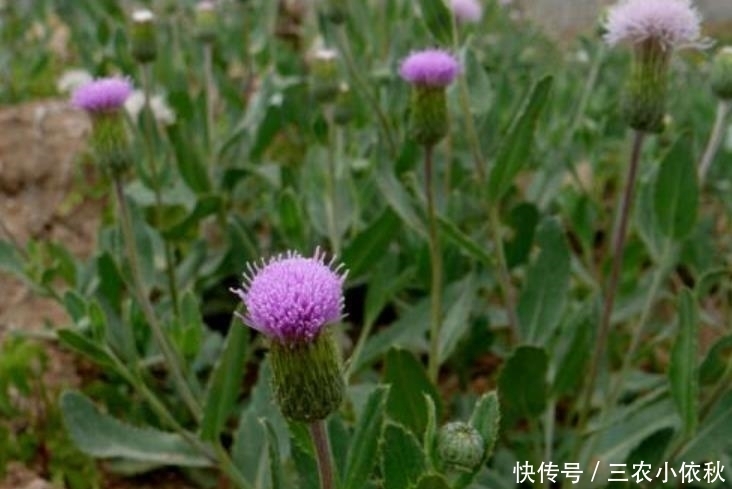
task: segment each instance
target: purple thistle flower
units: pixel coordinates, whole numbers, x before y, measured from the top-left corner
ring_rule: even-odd
[[[438,49],[429,49],[410,54],[407,58],[402,61],[399,71],[402,78],[411,84],[432,87],[444,87],[452,83],[460,71],[460,65],[456,58],[448,52]]]
[[[483,9],[479,0],[451,0],[451,6],[453,14],[457,21],[464,23],[476,23],[480,21],[483,13]]]
[[[273,339],[285,344],[313,341],[325,326],[338,320],[343,316],[344,299],[342,289],[347,273],[342,270],[342,263],[334,267],[335,258],[326,263],[324,253],[317,249],[312,259],[303,257],[299,253],[291,251],[255,265],[249,264],[242,289],[229,289],[244,301],[247,311],[245,316],[236,313],[247,325]]]
[[[700,14],[692,5],[690,0],[623,0],[609,9],[607,19],[605,23],[606,33],[603,38],[611,46],[625,41],[636,44],[651,40],[658,42],[663,49],[671,49],[679,47],[693,46],[702,44],[700,37]]]
[[[128,79],[120,77],[110,77],[93,80],[78,87],[73,93],[71,101],[72,105],[92,113],[112,112],[122,108],[126,100],[133,93],[132,84]]]

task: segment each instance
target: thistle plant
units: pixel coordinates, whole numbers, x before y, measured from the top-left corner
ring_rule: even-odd
[[[477,23],[481,20],[483,13],[483,8],[479,0],[451,0],[450,5],[454,16],[457,21],[464,24]]]
[[[270,345],[270,361],[272,366],[274,395],[281,411],[287,419],[308,423],[316,450],[322,489],[334,488],[333,465],[324,420],[341,405],[345,389],[340,354],[327,326],[342,319],[344,301],[342,289],[347,273],[333,260],[326,263],[324,253],[317,250],[312,258],[305,258],[293,251],[249,267],[243,288],[231,290],[245,303],[247,314],[240,317],[247,325],[268,337]]]
[[[669,65],[673,52],[679,48],[700,46],[700,16],[689,0],[623,0],[609,9],[605,25],[606,32],[604,38],[608,45],[629,44],[633,51],[633,62],[628,78],[623,104],[623,114],[628,125],[634,132],[629,166],[612,239],[612,265],[605,288],[601,315],[595,347],[587,378],[584,402],[581,412],[580,425],[584,425],[595,386],[598,364],[604,355],[623,261],[623,257],[644,141],[649,134],[660,133],[663,129],[668,93]],[[625,371],[639,344],[647,314],[643,313],[641,324],[636,326],[630,346],[626,353],[620,379],[624,378]],[[609,395],[610,400],[606,405],[612,405],[618,393],[615,386]],[[661,279],[655,280],[649,296],[653,298]]]
[[[439,337],[442,318],[442,252],[439,238],[433,178],[434,169],[433,158],[434,147],[447,133],[449,124],[446,97],[446,89],[455,79],[461,70],[457,59],[445,51],[432,49],[416,52],[404,59],[399,70],[401,77],[412,85],[409,128],[411,138],[423,147],[424,157],[424,186],[427,204],[428,235],[432,275],[431,279],[430,348],[428,373],[433,382],[437,380],[439,367]]]

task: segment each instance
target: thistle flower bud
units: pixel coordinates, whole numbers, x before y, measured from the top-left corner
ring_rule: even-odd
[[[716,55],[713,61],[713,65],[711,75],[711,83],[712,89],[716,96],[722,100],[732,100],[732,46],[728,46],[721,49]]]
[[[479,0],[451,0],[450,5],[454,16],[457,21],[464,24],[471,23],[477,23],[480,21],[483,14],[483,8]]]
[[[700,18],[697,11],[692,7],[690,0],[622,0],[608,10],[605,25],[606,31],[604,37],[607,44],[614,45],[624,42],[630,43],[634,50],[634,58],[623,107],[629,126],[637,130],[652,133],[662,131],[667,96],[668,70],[673,49],[701,44],[700,37]]]
[[[333,119],[336,125],[347,125],[351,120],[353,115],[352,102],[352,96],[349,85],[344,82],[339,85],[333,113]]]
[[[254,266],[249,266],[242,289],[231,289],[245,304],[248,314],[240,317],[246,324],[266,335],[270,340],[270,354],[275,398],[284,416],[291,420],[309,422],[323,419],[340,406],[345,388],[342,372],[342,361],[336,344],[325,327],[341,318],[344,301],[342,291],[345,274],[340,272],[341,265],[334,267],[334,261],[325,262],[323,253],[318,250],[312,258],[305,258],[293,251]]]
[[[133,11],[132,18],[131,34],[132,56],[139,62],[144,64],[152,61],[156,58],[157,52],[155,17],[151,11],[146,9],[142,9]]]
[[[447,466],[454,469],[464,471],[471,471],[477,467],[483,460],[485,453],[485,445],[482,437],[475,428],[468,424],[463,422],[452,422],[443,426],[438,433],[437,440],[437,452],[440,459]]]
[[[132,92],[132,87],[129,81],[123,78],[102,78],[86,83],[75,90],[72,96],[72,105],[86,111],[91,117],[92,123],[91,146],[98,163],[114,175],[118,175],[125,171],[132,163],[132,153],[122,110],[125,102]]]
[[[313,53],[310,64],[311,78],[311,90],[316,100],[322,103],[332,102],[338,94],[339,83],[338,82],[337,52],[331,49],[318,49]]]
[[[219,27],[219,23],[217,7],[213,0],[200,0],[195,8],[195,13],[194,24],[196,36],[203,42],[210,43],[216,39]]]
[[[436,144],[447,134],[448,126],[448,118],[446,98],[446,87],[453,81],[460,71],[459,63],[452,55],[444,51],[434,49],[413,53],[402,62],[400,69],[400,76],[413,86],[411,98],[410,132],[415,141],[422,145],[429,146]]]

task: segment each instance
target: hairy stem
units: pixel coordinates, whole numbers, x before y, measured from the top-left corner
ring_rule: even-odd
[[[725,127],[726,118],[731,106],[729,101],[720,100],[717,107],[715,122],[702,158],[699,164],[698,173],[700,184],[704,184],[708,171],[721,143]]]
[[[440,361],[439,354],[439,339],[442,316],[442,299],[441,295],[442,287],[442,256],[437,227],[437,219],[435,207],[435,201],[433,177],[433,146],[429,145],[424,148],[425,193],[427,200],[428,236],[431,265],[430,322],[430,351],[428,363],[428,374],[431,381],[436,382],[438,377]]]
[[[158,319],[146,292],[141,276],[139,263],[131,217],[120,177],[115,177],[113,182],[119,209],[123,238],[125,244],[130,271],[133,283],[132,290],[140,305],[146,320],[150,327],[157,345],[165,359],[175,386],[185,405],[196,420],[201,418],[201,407],[192,392],[190,386],[186,380],[179,356],[171,344]]]
[[[600,360],[604,355],[611,324],[611,317],[620,274],[622,267],[623,255],[630,216],[643,143],[645,139],[645,133],[635,130],[630,161],[625,187],[620,206],[617,229],[614,238],[612,248],[612,265],[610,275],[607,284],[596,345],[591,360],[587,378],[586,388],[578,422],[579,430],[582,431],[589,415],[592,398],[595,387]]]
[[[309,424],[310,432],[315,448],[318,468],[320,477],[321,489],[334,489],[334,479],[333,466],[328,437],[324,420],[319,420]]]

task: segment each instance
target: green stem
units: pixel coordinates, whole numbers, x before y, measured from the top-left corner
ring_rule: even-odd
[[[332,253],[336,255],[340,254],[340,240],[337,223],[336,173],[336,157],[335,124],[334,124],[332,115],[329,110],[326,117],[328,126],[328,146],[326,180],[326,186],[325,207],[328,230],[331,243]]]
[[[699,164],[698,174],[700,185],[703,185],[712,162],[718,150],[724,134],[726,118],[731,106],[729,101],[720,100],[717,107],[715,122],[702,158]]]
[[[348,72],[355,84],[368,100],[373,110],[376,115],[383,132],[392,157],[397,156],[398,148],[392,134],[392,130],[387,117],[381,107],[377,98],[371,90],[371,85],[363,80],[360,74],[364,68],[356,65],[350,52],[348,37],[342,25],[337,28],[340,47],[340,51],[344,58]]]
[[[199,404],[192,392],[183,372],[180,359],[170,342],[157,318],[151,303],[146,293],[140,272],[140,268],[131,217],[120,178],[115,175],[113,182],[118,203],[124,241],[128,257],[130,271],[133,282],[132,291],[141,306],[143,313],[151,329],[154,338],[170,370],[172,378],[178,392],[187,408],[196,420],[201,420],[201,409]]]
[[[155,125],[155,119],[151,104],[152,76],[151,70],[152,66],[149,62],[143,65],[143,86],[145,103],[144,110],[148,123],[148,127],[143,131],[146,149],[148,154],[148,159],[150,166],[152,188],[154,193],[155,201],[155,219],[156,225],[160,225],[162,219],[163,207],[160,174],[157,165],[157,161],[155,149],[150,132]],[[174,253],[171,244],[164,238],[164,244],[166,277],[173,307],[174,318],[179,318],[179,304],[177,282],[175,275]]]
[[[206,99],[206,125],[208,141],[209,157],[209,165],[212,172],[216,159],[214,141],[214,122],[215,84],[213,72],[213,44],[210,42],[206,42],[203,47],[204,59],[204,68]]]
[[[334,478],[332,458],[329,443],[328,437],[324,420],[318,420],[309,425],[311,437],[315,447],[317,462],[321,485],[321,489],[334,489]]]
[[[428,238],[432,274],[431,278],[430,339],[430,351],[428,365],[428,376],[434,384],[438,378],[440,361],[439,354],[439,339],[442,316],[442,299],[441,295],[442,287],[442,256],[437,227],[437,219],[435,207],[435,200],[433,178],[433,146],[429,145],[424,148],[425,193],[427,200]]]
[[[505,302],[506,312],[509,326],[510,344],[516,344],[519,340],[520,336],[519,331],[519,322],[516,313],[516,306],[517,302],[515,290],[513,286],[503,246],[503,235],[497,202],[488,211],[490,228],[493,236],[494,246],[496,252],[499,284],[502,290]]]
[[[612,267],[605,294],[599,330],[594,352],[591,358],[583,401],[580,405],[578,424],[578,430],[580,438],[588,419],[595,387],[600,359],[604,357],[608,337],[611,325],[611,317],[620,274],[622,267],[623,255],[638,171],[640,164],[640,156],[645,136],[642,131],[635,131],[634,136],[630,161],[625,187],[620,206],[620,212],[617,229],[613,242],[612,255]]]

